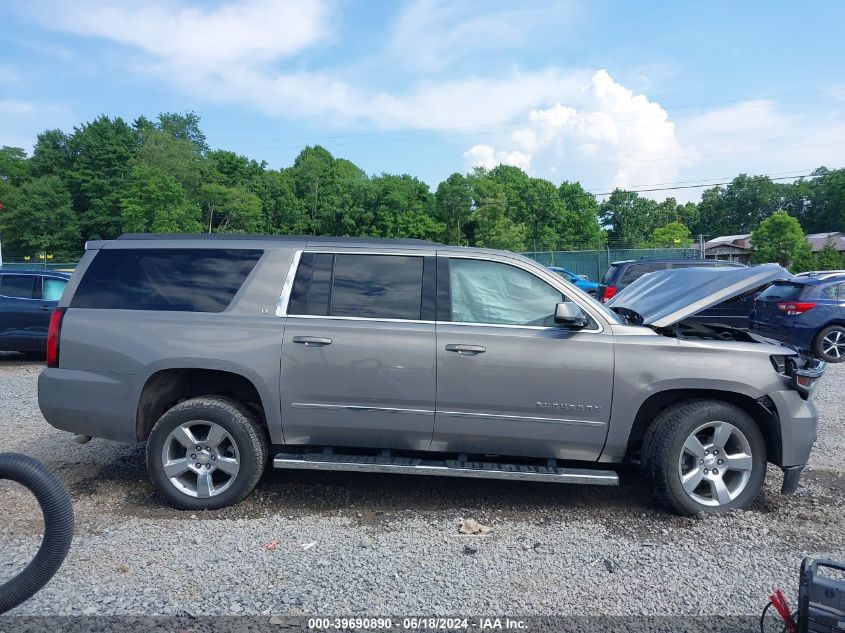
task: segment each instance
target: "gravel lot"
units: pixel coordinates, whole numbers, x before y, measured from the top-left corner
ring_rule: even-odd
[[[24,452],[45,462],[68,485],[75,503],[77,534],[66,563],[46,589],[12,613],[48,615],[234,614],[524,614],[605,614],[750,615],[759,613],[771,588],[783,586],[794,604],[798,570],[802,556],[827,556],[845,561],[845,481],[842,477],[845,451],[845,365],[831,367],[815,395],[822,416],[819,440],[798,496],[780,497],[781,471],[770,467],[764,494],[753,509],[720,517],[682,520],[655,508],[635,470],[623,472],[620,488],[606,488],[384,475],[270,471],[245,503],[222,511],[192,514],[167,508],[146,477],[143,447],[94,440],[81,447],[45,423],[38,409],[35,389],[40,364],[0,355],[0,450]],[[0,483],[3,517],[0,523],[0,580],[8,579],[35,552],[43,525],[36,504],[21,487]],[[461,518],[473,518],[493,529],[484,536],[461,536],[456,529]]]

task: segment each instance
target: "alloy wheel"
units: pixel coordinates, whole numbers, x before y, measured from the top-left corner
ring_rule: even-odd
[[[209,498],[221,494],[230,487],[237,477],[240,467],[240,458],[237,446],[227,431],[220,425],[207,421],[196,420],[184,423],[176,427],[168,436],[163,447],[161,457],[163,470],[171,484],[181,492],[195,498]]]
[[[749,441],[739,428],[727,422],[721,421],[713,421],[701,425],[689,435],[685,441],[679,458],[678,473],[683,489],[690,498],[701,505],[714,507],[726,505],[736,499],[746,487],[750,479],[753,465],[753,458]]]
[[[845,357],[845,331],[838,329],[834,329],[828,333],[822,338],[821,345],[822,351],[831,358],[839,359]]]

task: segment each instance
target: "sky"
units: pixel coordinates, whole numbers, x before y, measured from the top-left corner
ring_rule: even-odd
[[[103,113],[133,121],[137,116],[191,110],[199,115],[211,148],[229,149],[279,168],[289,166],[303,146],[319,144],[371,173],[409,173],[435,186],[452,173],[506,162],[554,182],[577,181],[598,195],[618,187],[645,190],[655,199],[698,200],[704,184],[724,182],[739,173],[766,174],[785,181],[821,166],[845,168],[845,1],[725,1],[689,2],[441,0],[226,0],[222,1],[8,0],[0,4],[0,144],[31,149],[38,132],[56,127],[66,131]]]

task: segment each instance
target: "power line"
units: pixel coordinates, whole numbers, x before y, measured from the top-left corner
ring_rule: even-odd
[[[619,189],[635,193],[663,191],[690,189],[697,188],[721,186],[731,184],[732,181],[718,182],[705,184],[689,185],[667,187],[645,188],[640,188],[636,189],[630,188],[619,188]],[[789,176],[773,177],[765,174],[761,175],[772,180],[786,180],[807,177],[816,177],[817,174],[809,173]],[[611,195],[613,191],[597,193],[593,191],[588,191],[596,196]]]
[[[653,183],[649,185],[634,185],[635,188],[646,187],[659,187],[673,185],[677,185],[697,183],[709,183],[718,184],[712,181],[731,180],[736,176],[726,176],[724,177],[715,177],[693,180],[672,181],[672,182]],[[780,172],[771,172],[767,174],[756,174],[751,177],[763,176],[768,177],[781,176],[789,174],[796,174],[792,177],[798,178],[801,175],[795,172],[812,172],[815,168],[808,168],[798,170],[794,169]],[[585,187],[585,191],[593,191],[601,189],[597,187]]]

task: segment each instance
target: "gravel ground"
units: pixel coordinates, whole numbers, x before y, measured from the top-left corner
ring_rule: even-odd
[[[73,495],[78,531],[65,564],[45,590],[11,613],[40,615],[361,614],[596,614],[749,615],[758,614],[772,588],[783,585],[794,605],[799,564],[803,556],[845,558],[843,455],[845,451],[845,365],[831,367],[817,391],[816,403],[821,412],[820,437],[798,494],[780,497],[781,471],[770,467],[763,495],[752,509],[719,517],[686,520],[656,509],[635,470],[624,471],[618,489],[425,477],[307,472],[267,472],[256,491],[238,507],[207,513],[178,512],[165,506],[146,477],[143,448],[95,440],[81,447],[45,423],[37,407],[36,381],[41,365],[8,355],[0,357],[0,450],[24,452],[43,461],[61,477]],[[0,482],[3,517],[0,526],[0,580],[8,578],[34,554],[43,528],[37,506],[23,488]],[[473,518],[493,529],[484,536],[463,536],[457,530],[460,518]]]

